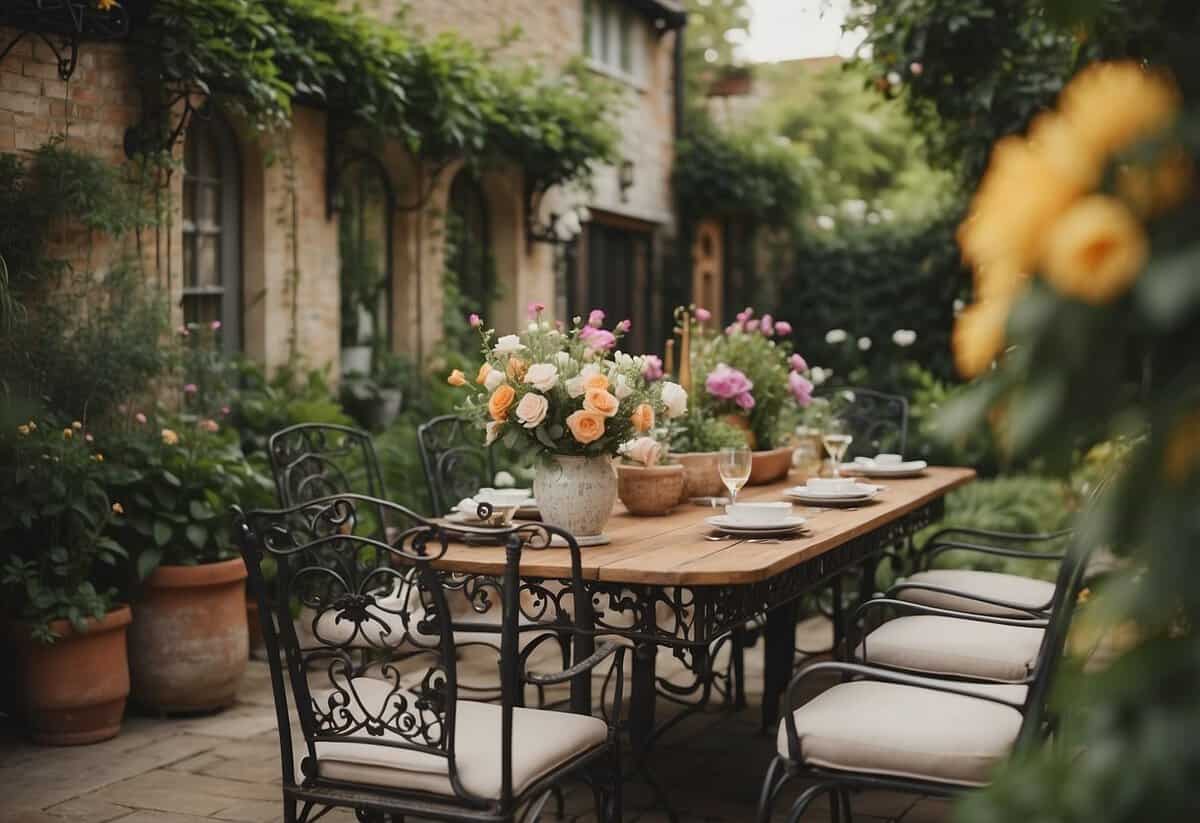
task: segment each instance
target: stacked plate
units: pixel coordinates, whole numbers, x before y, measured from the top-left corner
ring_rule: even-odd
[[[851,471],[868,477],[889,478],[897,478],[910,477],[921,475],[928,466],[925,460],[913,460],[905,461],[899,454],[881,454],[873,458],[858,457],[853,463],[846,463],[841,465],[842,471]]]
[[[705,523],[729,535],[757,537],[790,535],[800,531],[806,522],[804,517],[795,516],[792,512],[792,504],[784,502],[763,502],[761,503],[739,503],[726,506],[726,514],[706,518]]]
[[[811,478],[806,486],[798,486],[787,489],[783,494],[793,500],[811,505],[824,506],[852,506],[870,502],[882,489],[878,486],[862,483],[850,478]]]

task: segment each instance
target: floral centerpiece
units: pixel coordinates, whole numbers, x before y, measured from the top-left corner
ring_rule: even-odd
[[[615,500],[616,484],[611,462],[625,443],[652,430],[660,419],[676,418],[687,412],[688,396],[680,385],[666,380],[648,381],[645,375],[649,363],[645,356],[633,356],[617,350],[620,339],[629,329],[629,320],[605,329],[605,312],[593,309],[586,319],[577,316],[569,328],[543,318],[545,306],[536,302],[529,307],[530,321],[523,333],[498,336],[473,314],[469,322],[480,331],[483,362],[471,380],[461,370],[452,371],[447,382],[464,390],[463,412],[482,427],[487,445],[500,441],[511,450],[541,457],[533,488],[544,520],[582,537],[598,536]]]

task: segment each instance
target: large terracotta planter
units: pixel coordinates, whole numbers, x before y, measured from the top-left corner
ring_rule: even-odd
[[[27,714],[32,739],[37,743],[53,745],[73,745],[97,742],[115,737],[119,732],[130,687],[130,678],[126,652],[126,629],[131,619],[130,607],[120,606],[99,619],[89,619],[85,631],[77,632],[67,620],[53,621],[50,628],[59,638],[49,645],[33,640],[22,624],[9,624],[10,643],[17,653],[21,675],[18,684],[19,700]]]
[[[685,479],[684,467],[678,463],[669,465],[643,466],[617,465],[618,487],[618,497],[632,514],[643,516],[658,516],[665,515],[680,502],[684,491]]]
[[[746,485],[763,485],[775,482],[787,476],[792,466],[793,447],[788,446],[770,450],[752,452],[751,473]]]
[[[129,633],[130,667],[133,700],[139,705],[164,714],[214,710],[232,704],[247,664],[249,649],[245,589],[246,569],[241,557],[226,561],[192,566],[160,566],[145,582],[144,599],[134,605],[134,618]]]
[[[719,452],[696,452],[694,453],[672,453],[672,458],[678,461],[684,468],[685,480],[684,497],[688,499],[699,497],[714,497],[727,495],[727,491],[720,476],[718,466]]]
[[[611,459],[607,457],[556,456],[553,464],[538,466],[533,483],[534,492],[543,522],[564,529],[579,538],[599,537],[611,513],[617,497],[617,481]]]

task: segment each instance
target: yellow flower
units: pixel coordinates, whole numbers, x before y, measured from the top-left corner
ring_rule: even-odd
[[[114,502],[111,507],[113,513],[118,514],[123,514],[124,510],[122,504],[119,502]]]
[[[31,419],[28,424],[29,427],[31,431],[35,431],[37,430],[37,426],[34,420]]]
[[[1142,269],[1148,256],[1148,242],[1143,228],[1131,211],[1120,200],[1104,195],[1093,195],[1080,201],[1051,228],[1043,275],[1062,294],[1094,304],[1106,303],[1126,292]]]
[[[1187,480],[1200,462],[1200,412],[1193,412],[1174,425],[1168,438],[1164,455],[1163,466],[1164,475],[1172,483],[1178,485]]]
[[[1141,216],[1152,216],[1168,210],[1179,204],[1191,193],[1194,176],[1194,168],[1190,157],[1182,147],[1177,145],[1163,151],[1149,168],[1140,164],[1125,165],[1117,170],[1116,190]]]
[[[975,303],[963,311],[956,320],[952,339],[955,362],[962,376],[970,378],[983,373],[1003,350],[1005,339],[1005,329],[1011,302],[1001,298],[994,298]]]
[[[595,441],[605,434],[605,417],[599,413],[583,410],[577,410],[567,417],[565,422],[574,439],[581,444],[585,445]]]
[[[1028,138],[1031,147],[1050,165],[1077,184],[1080,190],[1092,190],[1100,180],[1105,160],[1081,149],[1078,136],[1068,120],[1058,112],[1046,112],[1034,119],[1030,126]]]
[[[82,430],[82,423],[79,421],[74,421],[71,425],[72,428],[76,430]]]
[[[498,387],[489,399],[488,404],[489,414],[494,421],[501,422],[507,420],[509,411],[515,398],[516,392],[511,386],[504,384]]]
[[[177,445],[180,439],[178,434],[170,428],[164,428],[161,432],[162,443],[171,446]]]
[[[1173,122],[1180,104],[1180,97],[1174,82],[1165,72],[1144,69],[1133,60],[1093,64],[1079,73],[1067,86],[1060,97],[1058,108],[1077,137],[1080,151],[1089,153],[1098,166],[1105,164],[1110,158],[1145,138],[1162,131]]]
[[[65,428],[63,431],[63,435],[64,439],[72,439],[74,433],[71,428]]]
[[[982,266],[1012,273],[1033,271],[1042,254],[1046,230],[1086,189],[1079,177],[1067,172],[1058,164],[1051,162],[1024,139],[1014,136],[1001,139],[994,148],[987,173],[973,199],[967,218],[960,227],[957,237],[965,259],[977,268]]]
[[[97,453],[93,455],[89,458],[96,462],[103,462],[104,458],[101,453]]]
[[[485,362],[479,368],[475,382],[479,385],[485,385],[488,374],[492,371],[492,367],[489,364]]]
[[[96,7],[102,11],[109,11],[117,5],[117,0],[96,0]]]
[[[1091,596],[1090,588],[1085,587],[1080,590],[1077,596],[1077,604],[1081,605],[1086,603],[1090,600]]]
[[[30,427],[26,424],[22,424],[17,427],[19,433],[24,436],[28,435],[31,431]]]
[[[456,387],[460,387],[466,384],[465,376],[462,371],[458,369],[454,369],[447,379],[448,384]]]
[[[655,417],[653,409],[648,403],[642,403],[636,408],[631,416],[631,422],[636,431],[641,432],[646,432],[654,426]]]
[[[525,361],[515,357],[510,357],[507,364],[506,373],[510,379],[516,382],[521,382],[524,378],[527,372],[529,364]]]

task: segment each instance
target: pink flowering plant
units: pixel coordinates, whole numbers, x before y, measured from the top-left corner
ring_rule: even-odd
[[[764,314],[760,316],[747,306],[721,334],[710,329],[710,314],[699,308],[679,312],[678,316],[691,324],[691,364],[696,406],[707,416],[719,418],[735,415],[746,418],[759,449],[775,448],[787,433],[790,412],[796,407],[805,408],[811,403],[813,387],[810,369],[804,358],[793,351],[789,340],[792,330],[790,322]]]
[[[661,363],[625,353],[617,348],[631,325],[625,319],[606,329],[606,313],[596,308],[585,317],[576,317],[568,328],[544,318],[545,305],[536,302],[529,306],[529,323],[521,333],[499,336],[480,321],[474,324],[480,333],[482,361],[476,373],[468,376],[456,368],[447,381],[464,392],[461,410],[484,430],[485,444],[501,441],[508,449],[545,456],[559,455],[616,456],[626,443],[653,430],[659,421],[683,416],[687,408],[687,395],[678,384],[661,379]]]

